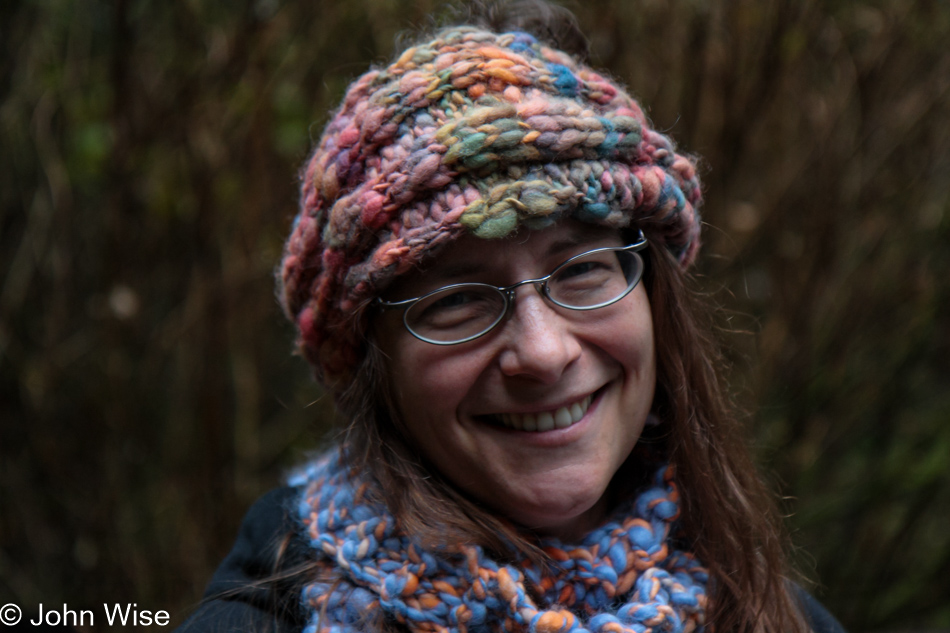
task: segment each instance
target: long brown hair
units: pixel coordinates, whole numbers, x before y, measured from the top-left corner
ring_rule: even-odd
[[[653,410],[670,429],[666,438],[670,461],[675,467],[683,501],[683,528],[692,540],[692,549],[709,569],[714,582],[713,611],[710,620],[719,631],[797,631],[805,628],[788,582],[785,552],[788,543],[773,498],[760,478],[745,443],[742,428],[723,381],[725,368],[714,332],[715,306],[691,287],[691,281],[665,249],[650,249],[650,260],[644,280],[651,303],[657,358],[657,388]]]
[[[646,430],[641,440],[667,455],[674,466],[683,501],[681,524],[687,547],[708,567],[711,577],[712,610],[707,619],[719,631],[788,633],[806,629],[786,577],[785,551],[786,541],[773,499],[760,479],[743,440],[742,429],[722,379],[723,365],[714,330],[713,305],[693,288],[693,282],[667,250],[657,245],[644,251],[646,267],[643,280],[651,304],[657,357],[657,386],[653,409],[662,423]],[[390,395],[386,360],[374,342],[370,327],[363,358],[351,387],[338,398],[338,409],[347,422],[344,442],[349,463],[375,480],[377,493],[406,531],[434,546],[451,549],[453,543],[477,544],[501,559],[512,558],[512,543],[519,554],[543,565],[546,557],[527,534],[458,490],[430,466],[409,440]],[[650,238],[651,227],[643,226],[644,233]]]

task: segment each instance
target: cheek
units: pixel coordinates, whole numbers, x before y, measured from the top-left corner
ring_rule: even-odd
[[[619,305],[619,309],[610,324],[602,333],[604,347],[618,360],[630,369],[643,374],[645,378],[655,374],[655,343],[653,323],[649,300],[642,287],[638,287]]]
[[[402,337],[399,332],[393,332],[393,337],[382,340],[380,346],[386,355],[386,368],[399,412],[411,434],[419,438],[419,433],[433,427],[444,428],[445,421],[456,416],[459,404],[479,378],[476,359],[456,353],[456,348],[435,346],[419,341],[407,333]]]
[[[656,364],[655,341],[652,328],[641,330],[637,356],[637,360],[642,381],[645,388],[649,388],[651,395],[655,389],[656,375]]]
[[[398,400],[403,413],[413,412],[418,416],[429,417],[434,414],[453,408],[459,393],[464,391],[465,375],[451,364],[436,358],[418,357],[395,363],[389,370],[393,378]]]
[[[640,346],[642,359],[641,361],[651,381],[655,381],[656,356],[654,332],[651,326],[640,331]]]

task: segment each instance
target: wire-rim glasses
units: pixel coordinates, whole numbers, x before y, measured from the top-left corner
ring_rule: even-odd
[[[437,345],[451,345],[465,343],[487,334],[505,318],[514,302],[516,289],[524,285],[533,285],[543,297],[555,305],[577,311],[593,310],[614,304],[629,294],[640,281],[645,266],[639,252],[649,244],[640,231],[637,241],[626,246],[598,248],[573,256],[557,266],[549,275],[535,279],[528,279],[503,287],[480,283],[462,283],[448,285],[418,297],[391,302],[378,298],[375,302],[383,309],[403,308],[403,324],[411,334],[422,341]]]

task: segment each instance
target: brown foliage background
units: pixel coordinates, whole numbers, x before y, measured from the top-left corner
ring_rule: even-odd
[[[316,444],[331,415],[303,363],[289,354],[292,336],[272,297],[272,273],[295,208],[298,168],[349,80],[392,53],[397,33],[430,23],[442,7],[434,0],[42,1],[0,4],[0,467],[0,603],[92,605],[119,601],[171,612],[177,624],[196,603],[211,572],[229,548],[245,508]],[[715,0],[591,0],[573,7],[592,43],[593,63],[620,77],[649,108],[654,122],[704,159],[706,245],[698,270],[704,285],[727,309],[737,398],[751,413],[750,428],[760,460],[789,500],[789,524],[817,593],[851,630],[950,627],[950,249],[950,5],[936,0]]]

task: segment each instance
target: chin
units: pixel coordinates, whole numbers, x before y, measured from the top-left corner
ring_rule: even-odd
[[[516,502],[506,513],[520,524],[542,536],[553,536],[567,542],[582,536],[602,520],[605,509],[605,497],[606,487],[595,487],[591,489],[575,490],[566,495],[563,489],[554,491],[552,495],[539,495],[530,501]]]

